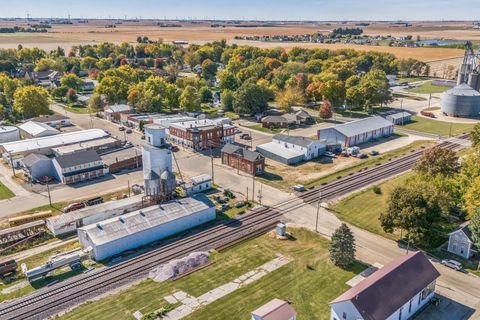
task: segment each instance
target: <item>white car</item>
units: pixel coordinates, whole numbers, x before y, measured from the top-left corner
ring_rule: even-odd
[[[442,264],[447,267],[451,268],[458,271],[461,271],[463,267],[461,263],[457,261],[453,260],[442,260],[441,263]]]
[[[293,189],[298,192],[305,192],[306,190],[306,188],[302,185],[297,185],[293,186]]]

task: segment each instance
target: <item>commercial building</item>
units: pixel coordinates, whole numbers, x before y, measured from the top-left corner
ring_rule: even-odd
[[[49,176],[50,178],[54,173],[54,169],[52,161],[53,160],[41,154],[36,154],[32,153],[26,157],[22,160],[24,173],[29,179],[34,180]]]
[[[188,196],[198,193],[207,191],[211,189],[212,187],[212,178],[210,175],[206,174],[201,174],[203,175],[196,176],[191,178],[189,182],[185,185],[185,191]]]
[[[318,132],[318,138],[321,140],[325,140],[329,143],[337,143],[342,144],[343,147],[349,147],[354,146],[374,140],[382,137],[389,136],[394,132],[394,125],[389,121],[380,116],[375,116],[342,124],[336,126],[331,128],[321,129]]]
[[[331,302],[331,320],[403,320],[410,319],[415,315],[434,297],[436,281],[440,274],[421,251],[417,251],[397,258],[362,281]]]
[[[304,161],[308,161],[324,154],[326,150],[326,144],[321,141],[298,136],[290,136],[282,134],[278,134],[273,137],[272,142],[256,146],[256,150],[267,158],[289,165]]]
[[[5,143],[19,140],[20,138],[20,133],[18,128],[13,126],[0,126],[0,143]]]
[[[133,147],[127,148],[121,148],[108,152],[100,154],[100,157],[102,160],[109,173],[114,174],[118,173],[124,170],[132,170],[137,169],[142,167],[142,152],[139,148]]]
[[[186,198],[178,200],[172,201],[146,208],[84,227],[78,229],[79,241],[84,248],[91,248],[93,258],[98,261],[102,260],[129,250],[137,248],[208,222],[216,218],[215,208],[210,206],[196,198]]]
[[[297,319],[295,310],[292,307],[288,302],[278,299],[274,299],[252,312],[252,316],[251,320],[295,320]]]
[[[171,123],[169,129],[169,140],[178,145],[195,150],[201,150],[219,147],[224,143],[230,143],[234,141],[235,131],[235,127],[229,124],[224,124],[223,122],[206,119],[200,120]]]
[[[55,216],[47,219],[46,222],[47,228],[51,231],[54,236],[57,236],[75,232],[77,228],[92,224],[111,218],[141,209],[143,205],[142,195],[138,195],[123,199],[107,202],[75,211]]]
[[[57,135],[32,139],[22,140],[0,144],[0,152],[6,162],[10,163],[10,156],[12,159],[14,166],[19,166],[22,158],[31,153],[49,155],[53,154],[53,148],[85,142],[105,138],[109,136],[106,132],[100,129],[88,129],[90,130],[85,130],[59,134]]]
[[[59,156],[66,155],[81,151],[90,150],[94,150],[98,152],[96,153],[102,154],[122,147],[123,141],[119,140],[112,137],[107,137],[99,139],[90,141],[82,142],[60,147],[52,148],[53,153],[55,156]]]
[[[468,222],[462,224],[458,229],[450,233],[449,234],[448,248],[448,252],[455,254],[464,258],[465,259],[469,259],[473,254],[476,250],[475,246],[474,246],[471,232],[468,226]]]
[[[17,127],[21,130],[20,131],[22,138],[27,139],[37,138],[50,136],[59,134],[60,132],[58,130],[43,123],[33,121],[29,121],[24,123]]]
[[[52,115],[47,115],[34,118],[30,119],[30,121],[32,121],[45,124],[52,127],[61,127],[70,126],[71,124],[71,120],[67,117],[59,114],[56,114]]]
[[[399,112],[397,113],[391,114],[386,116],[385,119],[389,121],[395,125],[403,125],[409,123],[411,120],[412,115],[408,112]]]
[[[265,163],[265,157],[260,153],[248,150],[245,148],[230,144],[227,143],[221,150],[221,155],[222,163],[243,172],[253,175],[258,175],[264,173]]]
[[[95,150],[88,150],[86,151],[82,151],[54,158],[53,163],[55,176],[58,181],[67,184],[76,183],[104,176],[106,171],[102,160]]]
[[[121,114],[128,114],[132,112],[132,108],[129,105],[125,104],[116,104],[110,106],[106,108],[104,112],[105,114],[105,118],[110,121],[115,122],[120,122],[121,118]]]

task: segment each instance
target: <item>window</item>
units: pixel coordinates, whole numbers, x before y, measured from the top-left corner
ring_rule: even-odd
[[[412,308],[412,304],[413,300],[412,298],[409,302],[409,308],[408,312],[411,313]]]
[[[399,316],[398,319],[401,320],[402,318],[402,312],[403,308],[404,307],[400,308],[399,312]]]
[[[343,319],[347,319],[347,315],[344,311],[342,314],[342,317]]]

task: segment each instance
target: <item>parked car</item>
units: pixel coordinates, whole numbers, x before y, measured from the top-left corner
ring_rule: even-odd
[[[421,111],[420,114],[424,116],[432,118],[436,118],[435,114],[434,114],[431,112],[425,111]]]
[[[441,263],[443,265],[450,268],[455,269],[453,270],[461,271],[463,267],[461,263],[457,261],[453,260],[442,260]]]
[[[171,151],[174,152],[178,152],[180,150],[178,146],[172,146]]]
[[[244,133],[240,135],[240,138],[246,140],[251,140],[251,136],[249,134],[245,133]]]
[[[141,138],[141,140],[145,140],[145,135],[142,135]]]
[[[121,126],[120,128],[119,126],[119,131],[124,131],[127,129],[123,126]]]
[[[127,134],[131,134],[133,131],[131,129],[127,129],[126,132]]]
[[[63,212],[66,213],[78,210],[85,208],[85,203],[74,203],[69,205],[65,207],[64,206]]]
[[[297,191],[298,192],[305,192],[306,190],[306,188],[302,185],[295,185],[294,187],[293,185],[293,190]]]
[[[380,155],[379,154],[379,152],[374,150],[373,150],[369,152],[369,155],[374,156]]]
[[[335,158],[336,156],[333,152],[327,151],[324,155],[324,156],[332,158]]]
[[[368,155],[364,153],[360,153],[355,156],[360,159],[364,159],[368,158]]]

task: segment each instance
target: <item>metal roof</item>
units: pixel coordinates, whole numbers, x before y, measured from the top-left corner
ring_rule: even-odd
[[[54,162],[55,160],[59,164],[61,168],[68,168],[89,163],[95,162],[102,161],[102,160],[95,150],[86,150],[85,151],[81,151],[61,156],[55,158]]]
[[[258,156],[262,157],[264,156],[259,153],[254,151],[249,150],[245,148],[228,143],[222,148],[221,152],[223,153],[232,154],[236,153],[240,156],[241,156],[245,159],[252,162],[257,160]]]
[[[55,114],[53,115],[48,115],[37,117],[30,119],[28,120],[42,123],[53,121],[59,121],[69,119],[68,117],[59,114]]]
[[[270,142],[265,144],[259,145],[257,146],[257,150],[260,149],[277,155],[283,158],[287,159],[296,158],[300,156],[304,156],[305,154],[304,152],[290,148],[286,148],[280,144],[275,142]]]
[[[273,140],[275,140],[285,142],[304,147],[308,147],[311,143],[315,142],[319,142],[318,140],[314,140],[306,137],[298,136],[291,136],[283,134],[278,134],[274,136],[273,135]]]
[[[397,113],[391,114],[386,116],[386,118],[397,119],[401,119],[406,117],[410,117],[411,115],[410,113],[406,112],[399,112]]]
[[[100,129],[88,129],[90,130],[85,130],[65,133],[52,136],[23,140],[5,143],[0,145],[7,153],[11,153],[13,154],[31,151],[33,152],[40,149],[51,148],[83,142],[102,138],[110,136],[106,132]]]
[[[108,138],[103,138],[91,141],[82,142],[73,144],[67,146],[63,146],[55,148],[52,148],[54,152],[60,155],[71,153],[87,149],[96,148],[100,147],[99,149],[101,150],[101,146],[112,145],[119,142],[118,141],[118,140],[112,137],[106,137]]]
[[[445,92],[445,94],[449,95],[466,96],[480,96],[480,92],[477,91],[468,85],[464,83],[461,84]]]
[[[79,228],[79,232],[84,231],[95,245],[99,245],[111,242],[125,237],[134,234],[153,228],[159,225],[185,217],[197,212],[205,210],[209,208],[208,204],[193,198],[185,198],[153,206],[129,213],[94,224]]]
[[[115,104],[110,106],[107,108],[107,112],[108,111],[116,113],[119,112],[123,112],[130,111],[131,109],[131,107],[129,105],[125,104]]]
[[[51,160],[47,157],[45,155],[32,153],[33,154],[30,154],[22,160],[23,164],[28,168],[29,168],[33,165],[39,161],[41,161],[45,160],[49,161]]]
[[[211,179],[213,178],[209,175],[207,174],[203,174],[193,177],[190,179],[193,184],[195,185],[200,184],[205,182],[213,180]]]
[[[17,127],[11,126],[0,126],[0,135],[1,133],[14,132],[18,130],[18,128]]]
[[[143,195],[136,195],[128,198],[106,202],[94,206],[63,214],[52,217],[47,219],[48,223],[54,226],[62,225],[75,222],[80,219],[94,215],[99,213],[103,213],[112,210],[128,206],[133,204],[142,202]]]
[[[51,135],[55,135],[60,133],[61,132],[54,128],[49,126],[44,123],[32,121],[27,121],[29,122],[24,123],[19,126],[19,128],[30,135],[35,137],[36,136],[43,133],[47,132]]]
[[[367,118],[338,125],[332,128],[348,137],[352,137],[368,132],[392,126],[392,123],[380,116],[376,116]]]

